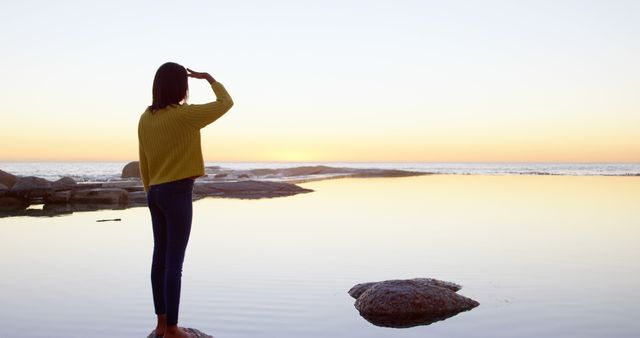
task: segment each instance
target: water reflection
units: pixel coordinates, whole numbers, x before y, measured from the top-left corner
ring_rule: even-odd
[[[443,315],[438,315],[430,313],[412,315],[401,317],[377,316],[360,313],[363,318],[372,324],[380,327],[399,328],[408,328],[418,326],[425,326],[454,316],[458,313]]]

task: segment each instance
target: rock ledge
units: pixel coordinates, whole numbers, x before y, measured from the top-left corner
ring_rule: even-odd
[[[182,328],[187,331],[197,338],[215,338],[212,336],[207,334],[200,331],[196,329],[190,328]],[[157,338],[159,337],[155,335],[155,330],[154,330],[146,337],[149,338]]]

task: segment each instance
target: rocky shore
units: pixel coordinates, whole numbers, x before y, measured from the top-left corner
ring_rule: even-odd
[[[105,209],[123,209],[131,207],[146,206],[146,194],[141,183],[138,162],[130,162],[123,168],[121,177],[117,180],[101,182],[79,182],[68,176],[55,181],[33,176],[19,176],[0,170],[0,217],[19,216],[53,216],[73,213],[79,211],[91,211]],[[345,168],[322,166],[304,166],[292,168],[274,169],[230,170],[217,167],[207,167],[205,176],[196,180],[193,193],[194,200],[209,197],[251,199],[281,197],[310,192],[313,190],[303,188],[295,184],[315,180],[346,177],[396,177],[422,175],[426,173],[398,170]]]

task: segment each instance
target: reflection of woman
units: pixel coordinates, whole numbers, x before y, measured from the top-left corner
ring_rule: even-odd
[[[157,70],[153,85],[153,101],[140,118],[138,129],[140,170],[151,216],[154,240],[151,280],[155,312],[157,316],[156,336],[162,336],[166,338],[183,337],[192,337],[189,333],[177,326],[181,284],[182,266],[190,232],[192,217],[192,190],[195,178],[204,175],[204,163],[201,149],[200,130],[220,117],[232,107],[233,101],[223,86],[207,73],[195,72],[175,63],[165,63]],[[217,98],[214,102],[194,105],[185,103],[188,93],[188,77],[208,80]]]

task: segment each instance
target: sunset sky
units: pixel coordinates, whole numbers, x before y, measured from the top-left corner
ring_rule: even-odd
[[[152,79],[158,66],[170,60],[199,71],[209,72],[227,87],[236,104],[229,113],[202,131],[204,158],[209,161],[479,161],[640,162],[640,1],[601,0],[463,1],[392,0],[288,1],[20,1],[6,2],[0,14],[0,67],[1,161],[46,160],[133,160],[137,158],[137,120],[151,100]],[[206,81],[190,79],[190,104],[212,101],[213,95]]]

